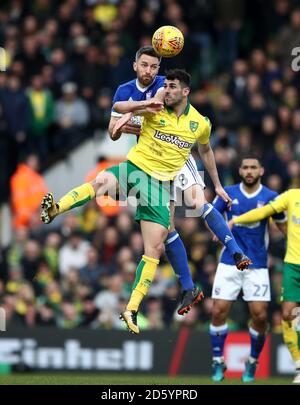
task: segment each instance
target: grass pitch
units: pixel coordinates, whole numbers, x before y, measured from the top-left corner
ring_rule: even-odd
[[[226,379],[221,383],[213,383],[210,379],[210,377],[182,376],[171,377],[155,375],[139,375],[129,374],[125,375],[119,374],[103,374],[99,373],[89,374],[69,374],[55,373],[51,374],[39,373],[30,373],[26,374],[20,374],[0,375],[0,385],[105,385],[109,386],[114,385],[145,385],[149,386],[158,385],[291,385],[293,377],[287,378],[282,377],[278,378],[260,379],[250,384],[243,384],[239,379]]]

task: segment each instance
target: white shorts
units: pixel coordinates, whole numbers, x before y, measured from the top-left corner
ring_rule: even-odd
[[[242,271],[238,270],[235,266],[219,263],[215,276],[212,292],[212,298],[232,301],[236,300],[242,288],[243,291],[243,299],[246,301],[270,301],[270,282],[268,268],[252,269],[247,269]]]
[[[175,177],[173,185],[173,190],[171,190],[171,200],[176,201],[176,193],[177,189],[184,191],[190,187],[195,184],[199,184],[203,190],[205,189],[205,185],[203,180],[198,172],[197,166],[195,161],[192,155],[189,155],[189,158],[176,177]]]

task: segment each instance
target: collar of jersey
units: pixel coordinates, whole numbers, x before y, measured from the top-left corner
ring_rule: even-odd
[[[156,78],[156,76],[153,81],[146,87],[141,87],[138,81],[138,79],[136,79],[136,86],[139,91],[143,92],[143,93],[149,89],[149,87],[151,87],[154,82]]]
[[[190,107],[190,103],[188,99],[187,101],[187,105],[184,111],[183,112],[184,115],[188,115]],[[166,106],[166,109],[169,114],[173,113],[174,110],[170,107]]]
[[[249,199],[250,198],[252,198],[256,196],[261,192],[262,188],[262,184],[260,184],[259,188],[253,193],[249,193],[244,190],[243,188],[242,181],[240,184],[240,190],[245,197]]]

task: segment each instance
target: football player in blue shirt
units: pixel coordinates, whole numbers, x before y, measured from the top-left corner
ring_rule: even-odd
[[[270,284],[267,263],[268,233],[268,219],[246,225],[233,225],[232,232],[237,242],[244,252],[251,257],[252,263],[244,272],[237,271],[234,262],[226,249],[222,252],[215,276],[212,292],[213,303],[212,320],[210,327],[210,334],[213,351],[212,374],[213,381],[222,381],[226,368],[223,355],[223,350],[228,331],[226,321],[232,304],[237,298],[241,290],[243,290],[243,299],[247,301],[252,321],[249,331],[251,342],[251,349],[242,378],[243,382],[252,382],[254,378],[259,356],[263,348],[266,337],[267,323],[267,310],[270,299]],[[218,211],[226,216],[228,221],[252,209],[265,205],[276,197],[277,193],[262,185],[261,178],[265,172],[259,159],[252,154],[240,160],[239,174],[242,179],[241,183],[226,187],[225,188],[232,201],[231,207],[227,206],[222,199],[216,197],[213,204]],[[286,234],[285,214],[281,213],[272,217],[280,230]]]
[[[129,101],[127,100],[138,101],[147,100],[156,97],[163,101],[163,94],[165,77],[157,75],[160,66],[161,58],[155,52],[151,46],[146,46],[139,49],[136,54],[135,60],[133,64],[133,68],[136,73],[137,78],[120,85],[117,89],[113,98],[113,105],[119,101]],[[134,134],[138,135],[139,133],[141,121],[137,120],[131,121],[122,128],[123,133]],[[117,121],[122,115],[113,109],[112,107],[111,118],[109,125],[109,132],[112,136],[112,131]],[[161,92],[161,98],[159,95]]]

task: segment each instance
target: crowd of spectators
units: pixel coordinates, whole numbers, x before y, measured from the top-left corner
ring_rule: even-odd
[[[192,104],[212,121],[213,129],[211,139],[222,183],[226,185],[238,181],[236,166],[240,155],[253,150],[262,156],[266,172],[263,183],[279,192],[291,187],[300,187],[300,73],[292,69],[292,49],[300,44],[300,9],[294,0],[190,0],[186,2],[171,0],[66,0],[62,1],[44,0],[20,1],[2,1],[0,12],[0,44],[7,53],[7,72],[0,72],[0,202],[6,200],[10,194],[9,183],[18,163],[30,153],[35,153],[45,167],[98,130],[107,130],[113,93],[119,84],[133,78],[132,63],[136,49],[151,42],[151,34],[162,24],[176,25],[185,34],[185,48],[176,58],[163,60],[161,72],[168,67],[184,67],[193,77]],[[56,325],[67,328],[84,325],[95,328],[121,327],[117,314],[129,295],[136,267],[143,250],[141,237],[132,219],[131,210],[115,210],[112,215],[107,215],[91,202],[82,212],[67,214],[62,221],[56,220],[50,231],[41,226],[36,216],[31,214],[29,226],[16,228],[14,240],[9,247],[1,250],[0,265],[0,289],[1,305],[6,309],[9,321],[25,325]],[[142,309],[139,324],[145,328],[177,327],[184,322],[205,329],[210,316],[211,301],[208,297],[202,306],[195,307],[186,319],[174,316],[179,294],[178,285],[167,262],[162,261],[148,299]],[[212,243],[210,237],[198,218],[183,218],[183,211],[178,209],[178,229],[185,243],[195,281],[201,285],[209,298],[219,247]],[[271,228],[270,263],[273,294],[270,317],[273,329],[278,330],[280,322],[279,301],[284,239],[276,229]],[[248,319],[244,304],[241,300],[235,305],[231,318],[231,328],[245,328]],[[209,199],[213,198],[209,179],[205,178]],[[197,159],[201,171],[201,162]]]
[[[0,260],[0,293],[1,305],[6,311],[7,321],[13,324],[32,326],[55,325],[66,328],[73,328],[79,326],[88,326],[92,328],[122,328],[118,317],[119,313],[128,299],[135,276],[135,271],[143,252],[143,243],[139,229],[132,217],[132,209],[119,207],[118,214],[109,217],[99,210],[96,201],[92,201],[81,210],[72,212],[55,220],[48,230],[40,226],[36,220],[30,228],[17,228],[14,239],[8,248],[2,250],[2,256]],[[180,297],[179,284],[168,262],[162,258],[155,280],[141,310],[139,324],[143,329],[177,328],[181,323],[193,326],[206,331],[210,317],[212,306],[210,295],[220,247],[211,242],[211,236],[207,231],[199,217],[184,218],[178,209],[177,228],[185,244],[194,281],[203,289],[206,296],[203,304],[195,306],[187,317],[175,315]],[[279,313],[279,302],[284,238],[276,228],[271,227],[270,265],[273,290],[271,310],[274,329],[277,325],[277,317]],[[231,316],[230,327],[234,330],[247,327],[247,307],[240,300],[235,306]]]

